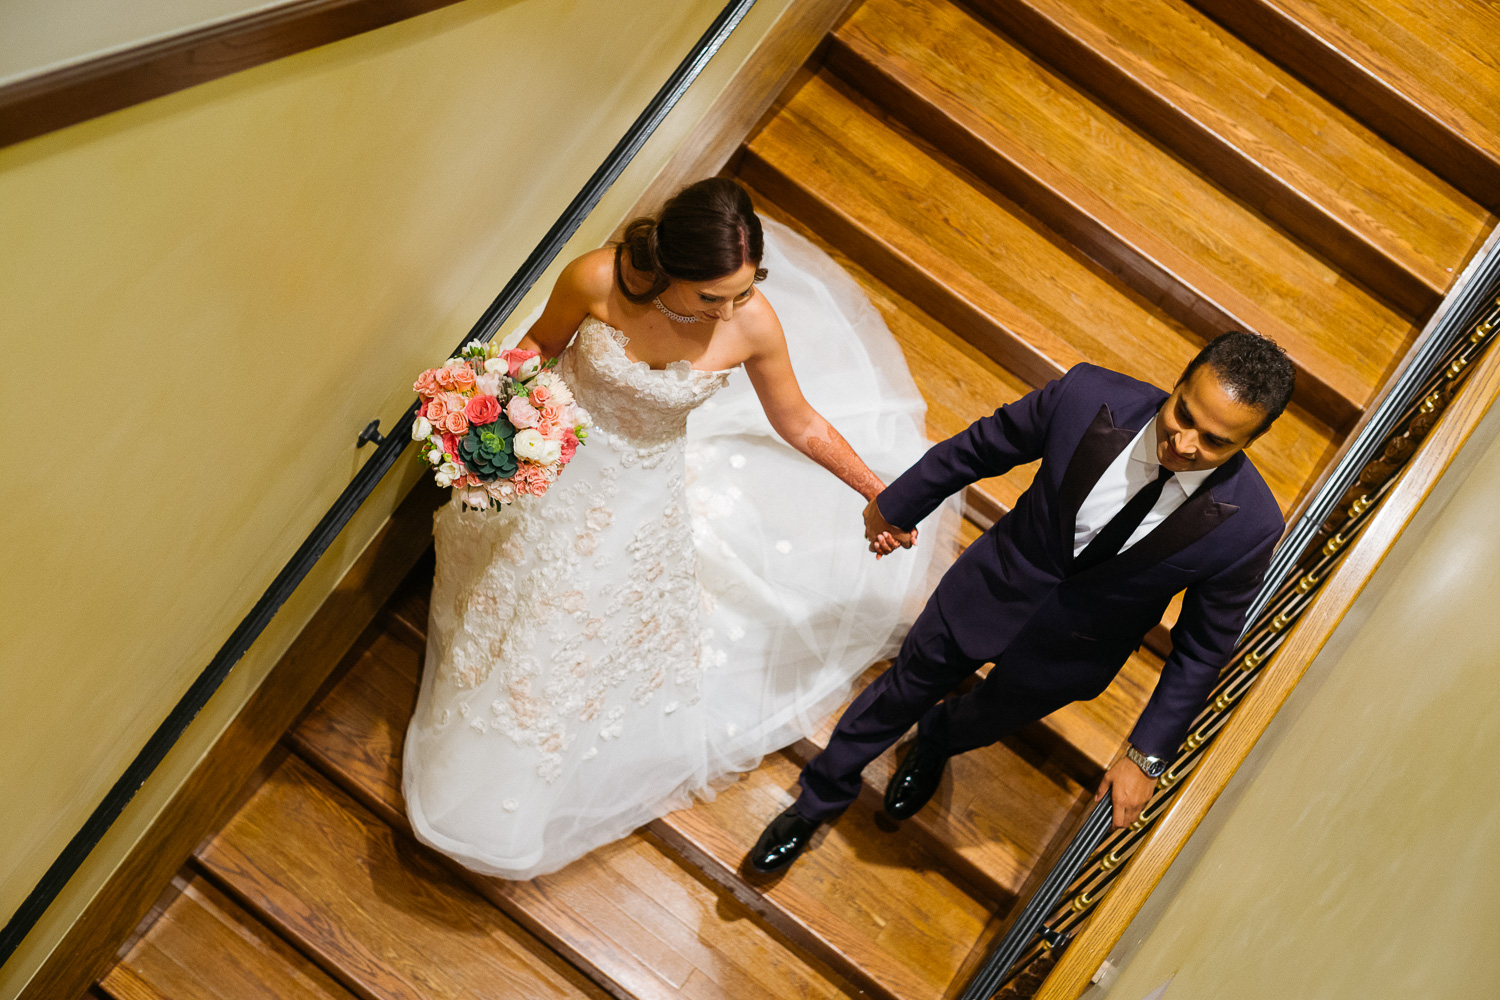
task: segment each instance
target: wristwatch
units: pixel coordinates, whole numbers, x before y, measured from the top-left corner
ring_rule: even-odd
[[[1142,753],[1132,745],[1127,745],[1126,756],[1134,763],[1150,778],[1157,778],[1165,771],[1169,762],[1163,758],[1148,756]]]

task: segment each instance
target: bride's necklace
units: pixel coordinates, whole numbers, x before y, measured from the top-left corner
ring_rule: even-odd
[[[659,311],[670,320],[680,323],[687,324],[700,322],[700,317],[683,315],[675,312],[663,304],[659,296],[653,299],[654,304]]]

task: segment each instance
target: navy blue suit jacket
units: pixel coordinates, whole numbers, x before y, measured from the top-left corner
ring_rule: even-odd
[[[1111,370],[1083,364],[937,445],[877,497],[878,508],[891,523],[908,529],[964,486],[1041,458],[1036,478],[1011,511],[966,550],[941,581],[931,601],[962,652],[976,661],[993,661],[1002,681],[1058,705],[1099,695],[1161,617],[1173,595],[1186,590],[1182,612],[1172,632],[1173,650],[1130,740],[1147,755],[1173,756],[1227,661],[1285,524],[1277,503],[1253,464],[1241,453],[1217,469],[1188,500],[1140,540],[1111,559],[1078,573],[1072,570],[1076,514],[1107,466],[1158,411],[1168,393]]]

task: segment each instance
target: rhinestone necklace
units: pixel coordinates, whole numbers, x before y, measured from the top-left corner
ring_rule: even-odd
[[[700,322],[700,318],[695,316],[687,316],[679,314],[666,307],[658,296],[653,301],[657,309],[670,320],[680,323],[687,324]]]

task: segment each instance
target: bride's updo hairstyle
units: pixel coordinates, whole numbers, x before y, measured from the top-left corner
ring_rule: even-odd
[[[740,184],[730,178],[712,177],[692,184],[667,201],[658,218],[642,217],[629,222],[615,251],[615,278],[621,293],[632,302],[648,303],[668,288],[671,281],[708,282],[732,274],[748,262],[756,267],[755,282],[763,281],[768,272],[760,266],[763,253],[763,231],[748,193]],[[651,285],[643,292],[633,292],[626,282],[621,262],[627,258],[634,270],[651,276]]]

